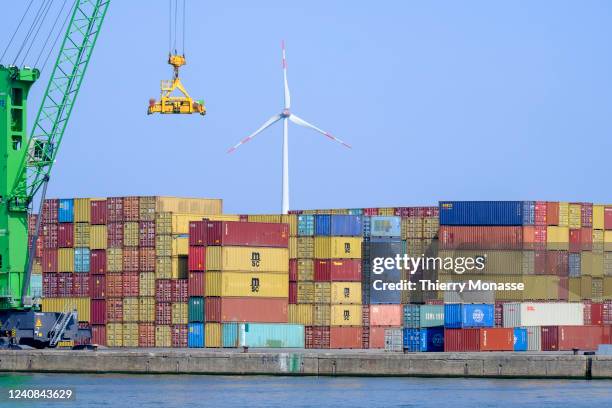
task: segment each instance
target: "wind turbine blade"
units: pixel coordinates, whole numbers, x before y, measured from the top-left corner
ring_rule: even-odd
[[[348,148],[351,148],[351,146],[343,141],[335,137],[329,133],[320,129],[317,127],[309,123],[295,115],[291,114],[289,118],[292,122],[296,124],[304,127],[309,128],[318,132],[330,139],[338,143],[339,143]]]
[[[279,114],[272,117],[265,122],[261,127],[251,134],[229,149],[226,153],[231,153],[235,151],[239,147],[244,144],[248,142],[264,130],[269,127],[273,124],[281,119],[283,117]]]
[[[290,94],[288,85],[287,74],[287,66],[286,55],[285,44],[284,39],[281,44],[282,50],[282,64],[284,80],[284,100],[285,104],[284,107],[286,110],[290,109],[291,102],[290,99]]]

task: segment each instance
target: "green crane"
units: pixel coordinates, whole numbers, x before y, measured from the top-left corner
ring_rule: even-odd
[[[3,162],[0,168],[0,336],[21,339],[26,345],[30,335],[40,343],[48,342],[56,336],[62,316],[45,316],[37,311],[38,307],[28,294],[37,233],[33,238],[30,249],[28,245],[27,214],[32,207],[37,192],[42,189],[41,208],[49,177],[107,11],[110,0],[75,0],[71,10],[70,19],[60,50],[29,138],[27,136],[27,101],[30,88],[40,76],[39,69],[33,68],[0,65],[0,156]],[[41,217],[37,218],[36,232],[40,230]],[[69,324],[62,321],[62,327]]]

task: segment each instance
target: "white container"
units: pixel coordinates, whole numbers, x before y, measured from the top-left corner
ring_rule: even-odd
[[[403,352],[403,330],[400,328],[390,328],[385,330],[385,351],[398,352]]]
[[[529,302],[522,303],[506,303],[503,307],[503,327],[510,327],[541,326],[579,326],[584,325],[584,304],[580,303],[550,302],[551,303]]]
[[[529,327],[524,327],[527,331],[527,351],[541,351],[541,327],[537,326],[531,326]]]

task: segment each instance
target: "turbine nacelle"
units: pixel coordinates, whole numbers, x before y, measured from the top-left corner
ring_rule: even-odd
[[[285,109],[280,113],[281,117],[286,118],[290,117],[291,115],[291,113],[289,109]]]

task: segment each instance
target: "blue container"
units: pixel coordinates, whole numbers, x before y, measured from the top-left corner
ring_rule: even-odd
[[[305,330],[303,325],[295,324],[253,323],[240,323],[238,326],[238,345],[255,348],[305,348]]]
[[[527,329],[523,328],[514,328],[514,351],[527,351],[528,346]]]
[[[403,308],[403,327],[408,328],[420,328],[420,312],[421,306],[414,304],[406,304]]]
[[[63,223],[68,223],[73,222],[74,218],[74,199],[59,199],[58,214],[58,222]]]
[[[205,344],[204,323],[188,323],[188,348],[204,348]]]
[[[569,277],[580,277],[581,275],[581,254],[579,253],[569,253],[568,259],[569,273]]]
[[[523,201],[441,201],[439,204],[440,225],[465,225],[514,226],[523,224]]]
[[[397,268],[390,269],[386,269],[380,274],[374,273],[373,266],[376,258],[394,258],[398,254],[402,255],[402,240],[386,238],[373,238],[370,242],[364,243],[364,247],[367,247],[369,251],[369,263],[368,268],[364,268],[363,272],[367,273],[366,280],[369,281],[369,300],[370,304],[397,304],[401,303],[402,290],[376,290],[382,288],[383,283],[399,283],[401,279],[401,270]]]
[[[403,337],[404,350],[412,352],[440,352],[444,351],[444,327],[438,326],[440,327],[420,328],[422,329],[410,328],[404,328]]]
[[[297,236],[314,236],[314,215],[297,215]]]
[[[523,201],[523,210],[522,208],[523,225],[534,225],[535,221],[535,201]]]
[[[38,297],[38,298],[42,297],[42,274],[32,274],[30,278],[30,296],[33,297]]]
[[[238,335],[238,323],[222,323],[222,347],[227,348],[233,348],[239,346]]]
[[[401,217],[397,216],[371,216],[370,219],[370,227],[367,236],[374,237],[392,237],[401,238]]]
[[[371,226],[371,217],[369,216],[366,216],[362,217],[362,236],[368,240],[370,236]]]
[[[490,327],[494,327],[494,305],[490,304],[445,304],[444,311],[444,327],[449,328],[467,328]]]
[[[362,236],[362,220],[360,215],[325,215],[319,214],[315,216],[315,235],[322,236]]]
[[[90,272],[90,252],[89,248],[74,248],[74,268],[75,272],[86,273]]]

